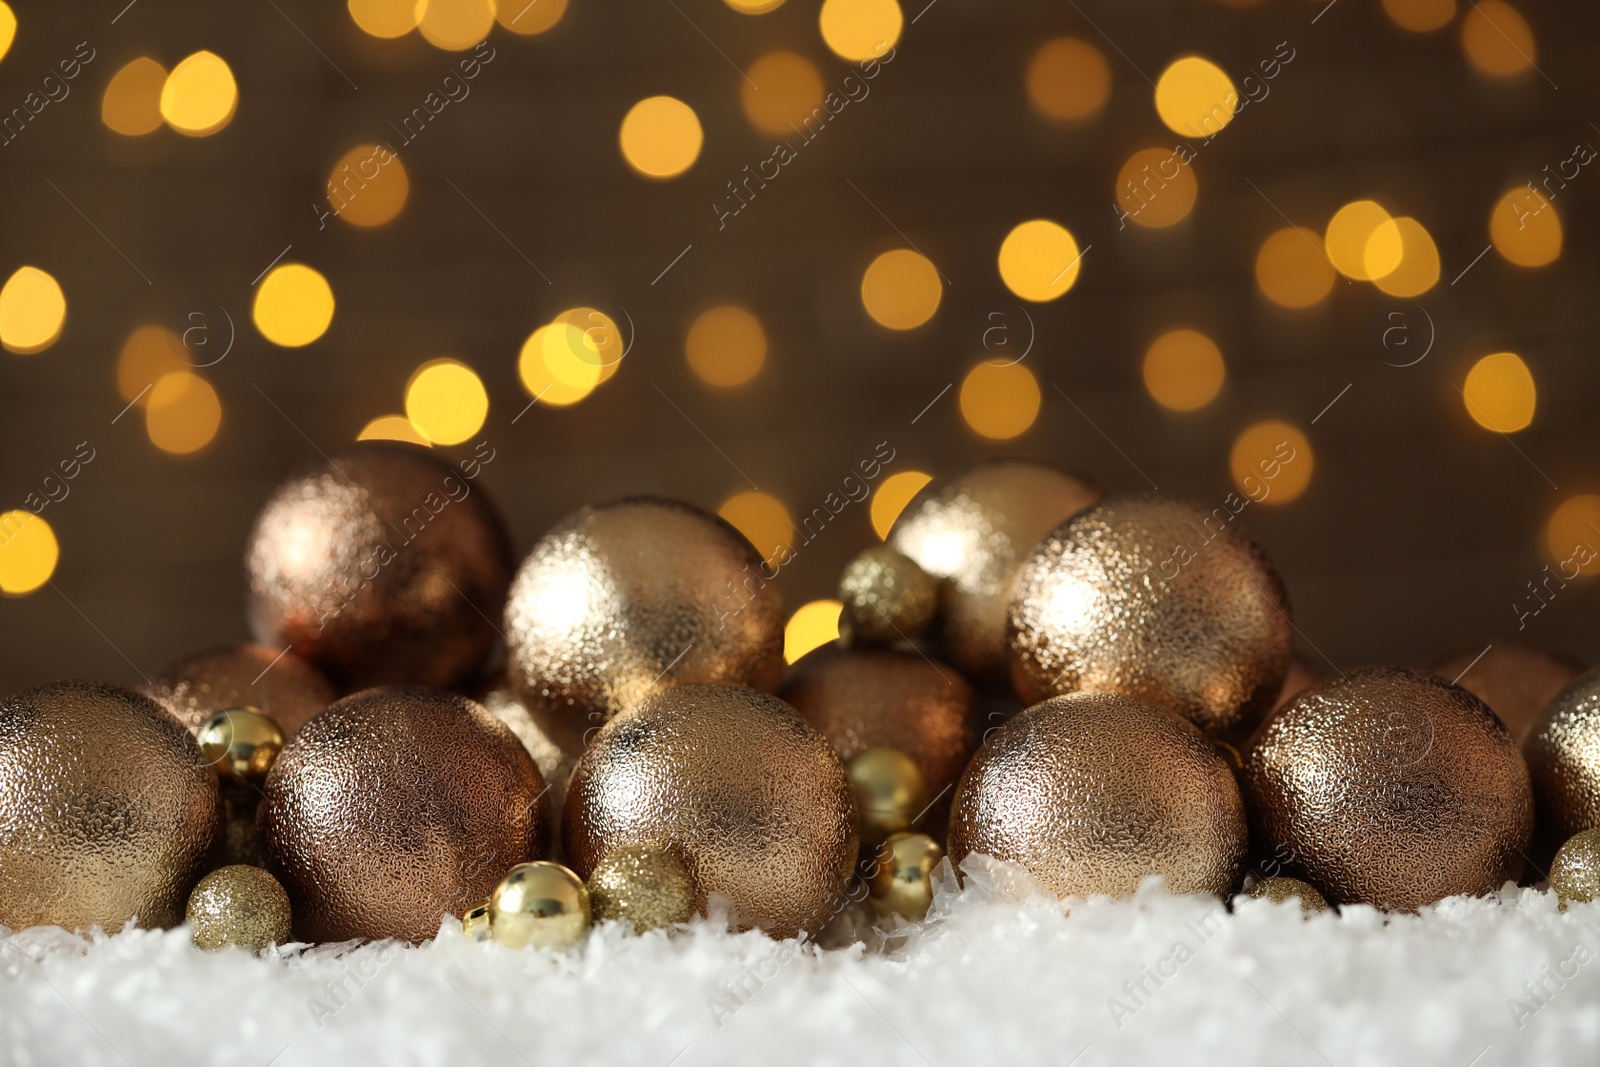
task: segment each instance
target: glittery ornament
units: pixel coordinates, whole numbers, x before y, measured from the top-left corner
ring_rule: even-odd
[[[853,643],[886,644],[913,640],[921,634],[933,620],[939,604],[939,587],[937,582],[908,557],[886,546],[864,550],[846,566],[839,583],[839,596],[843,606],[840,621],[841,634]]]
[[[1334,903],[1363,903],[1386,909],[1413,910],[1453,894],[1488,894],[1521,871],[1533,821],[1533,804],[1527,769],[1513,741],[1495,716],[1475,696],[1428,673],[1400,668],[1366,668],[1311,686],[1272,717],[1253,740],[1241,774],[1258,846],[1279,856]]]
[[[977,678],[1004,677],[1006,669],[1007,608],[1012,596],[1017,569],[1039,540],[1070,516],[1103,496],[1099,488],[1050,464],[1010,457],[971,464],[931,482],[909,503],[893,525],[887,544],[916,562],[929,575],[946,581],[940,628],[948,656],[958,668]]]
[[[1582,831],[1600,826],[1600,668],[1584,673],[1551,701],[1523,746],[1538,806],[1538,824],[1546,845],[1541,851],[1546,857],[1557,844]]]
[[[589,894],[582,880],[572,871],[556,862],[540,861],[516,865],[495,889],[488,903],[489,929],[494,941],[511,948],[529,948],[567,949],[582,940],[591,923],[591,904]]]
[[[693,882],[685,866],[670,851],[644,845],[617,848],[601,859],[587,880],[594,921],[617,920],[629,922],[637,933],[686,922],[694,915],[695,894]]]
[[[1302,880],[1285,876],[1261,879],[1242,895],[1249,897],[1277,902],[1294,899],[1305,913],[1327,912],[1328,903],[1315,888]]]
[[[1010,611],[1012,681],[1028,702],[1075,691],[1126,692],[1173,707],[1210,735],[1235,736],[1247,733],[1275,701],[1288,670],[1293,636],[1284,589],[1271,562],[1225,506],[1210,512],[1155,493],[1110,498],[1083,511],[1048,535],[1022,567]]]
[[[462,920],[464,937],[468,942],[481,943],[493,940],[489,924],[490,907],[487,900],[466,912]]]
[[[846,762],[846,772],[853,791],[860,820],[862,845],[871,848],[892,834],[910,830],[919,815],[925,811],[929,802],[928,786],[915,761],[897,749],[885,747],[870,747],[862,750]]]
[[[875,850],[867,864],[867,879],[870,895],[881,908],[915,922],[923,919],[931,905],[933,893],[932,883],[933,873],[946,854],[932,838],[920,833],[894,833]]]
[[[254,866],[234,865],[220,868],[205,876],[195,887],[188,899],[186,920],[191,927],[194,943],[203,950],[214,950],[233,945],[256,953],[270,945],[288,943],[291,935],[291,908],[287,892],[269,872]]]
[[[443,913],[460,914],[485,897],[509,867],[545,853],[549,830],[538,768],[508,728],[468,698],[433,690],[397,687],[368,690],[337,702],[305,726],[285,748],[267,778],[259,818],[260,844],[269,869],[281,880],[293,901],[297,934],[305,941],[394,938],[415,942],[433,937]]]
[[[950,822],[950,859],[955,866],[975,852],[1019,864],[1061,898],[1132,894],[1146,875],[1160,874],[1171,892],[1224,894],[1232,887],[1246,848],[1245,810],[1232,771],[1196,727],[1163,706],[1126,694],[1082,693],[1054,698],[1031,707],[992,732],[972,760],[958,785]]]
[[[775,690],[781,676],[783,627],[776,588],[758,553],[732,525],[688,505],[658,498],[633,498],[577,511],[543,537],[517,571],[506,611],[508,675],[539,726],[567,751],[579,751],[594,731],[624,708],[675,684],[712,681]]]
[[[1549,887],[1557,893],[1563,911],[1569,903],[1586,903],[1600,898],[1600,829],[1591,829],[1580,832],[1568,839],[1557,852],[1549,871]]]
[[[187,730],[150,698],[116,686],[61,681],[25,691],[0,704],[0,924],[15,929],[52,924],[79,931],[96,925],[114,933],[136,916],[141,927],[170,927],[181,921],[187,892],[203,873],[218,833],[218,785]]]
[[[1552,699],[1584,671],[1583,665],[1571,657],[1503,639],[1492,642],[1476,642],[1439,662],[1432,668],[1433,673],[1453,682],[1477,696],[1495,712],[1518,744],[1524,744]]]
[[[695,883],[695,909],[703,913],[709,893],[721,893],[731,899],[737,921],[783,938],[820,928],[847,885],[858,851],[857,817],[844,767],[826,739],[784,702],[750,688],[692,683],[652,695],[602,729],[582,757],[569,787],[563,835],[571,863],[580,874],[591,874],[607,854],[625,845],[644,844],[669,849],[683,861]]]
[[[305,660],[282,647],[237,643],[209,647],[171,661],[154,671],[141,690],[155,699],[192,731],[218,711],[236,707],[254,707],[271,717],[288,737],[337,698],[337,693],[327,677]]]
[[[242,784],[258,783],[263,780],[285,744],[284,733],[271,718],[252,708],[232,708],[218,712],[205,721],[196,732],[196,741],[204,759],[220,776]]]
[[[265,505],[250,536],[247,558],[250,622],[258,639],[280,649],[287,644],[350,689],[380,684],[452,685],[478,669],[493,647],[511,569],[509,542],[500,518],[468,471],[482,470],[478,460],[463,460],[459,471],[415,446],[389,442],[365,442],[281,486]]]

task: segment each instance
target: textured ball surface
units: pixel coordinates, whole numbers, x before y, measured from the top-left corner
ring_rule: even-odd
[[[300,656],[279,647],[245,643],[211,646],[166,663],[151,674],[147,683],[140,687],[191,730],[197,730],[211,715],[229,708],[254,707],[271,717],[287,736],[338,698],[331,680]]]
[[[1585,670],[1580,662],[1564,655],[1502,639],[1494,642],[1480,642],[1440,661],[1432,669],[1434,673],[1473,693],[1496,713],[1517,743],[1522,744],[1532,732],[1549,703]]]
[[[1600,668],[1583,674],[1553,699],[1523,746],[1538,807],[1538,822],[1542,837],[1552,838],[1544,851],[1584,830],[1600,827]]]
[[[1364,903],[1386,909],[1413,910],[1455,894],[1486,894],[1520,873],[1534,820],[1528,770],[1504,726],[1475,696],[1428,673],[1399,668],[1366,668],[1311,686],[1272,717],[1253,740],[1241,775],[1258,847],[1288,857],[1288,864],[1335,903]]]
[[[1198,729],[1165,707],[1125,694],[1085,693],[1054,698],[1031,707],[994,731],[975,755],[957,787],[950,823],[949,855],[954,866],[975,852],[1019,864],[1061,898],[1132,894],[1146,875],[1161,874],[1170,892],[1224,894],[1232,887],[1246,848],[1246,813],[1232,772]]]
[[[418,688],[393,687],[369,690],[342,699],[305,726],[286,746],[266,780],[258,821],[262,855],[291,897],[297,935],[307,942],[392,937],[416,943],[436,935],[443,914],[461,914],[484,900],[513,865],[545,854],[549,833],[540,772],[512,733],[478,704],[458,695]]]
[[[257,953],[269,945],[287,943],[291,935],[291,907],[287,892],[269,872],[255,866],[233,865],[220,868],[205,876],[190,893],[186,913],[195,944],[202,949],[214,950],[232,945]]]
[[[625,846],[608,853],[596,866],[588,880],[593,919],[597,921],[614,920],[627,921],[638,932],[687,922],[693,917],[695,901],[694,883],[687,869],[670,851],[649,846]]]
[[[513,690],[502,674],[490,680],[476,698],[493,716],[509,727],[534,761],[548,789],[546,797],[551,818],[552,846],[558,846],[559,832],[568,784],[577,761],[578,750],[569,750],[556,743]]]
[[[854,642],[885,644],[912,640],[921,634],[933,621],[939,605],[939,584],[908,557],[887,546],[879,546],[862,551],[846,567],[841,576],[839,594],[842,605],[840,631]]]
[[[581,758],[569,789],[563,832],[569,859],[580,874],[588,877],[611,851],[627,845],[650,845],[672,851],[685,863],[695,884],[695,909],[703,913],[710,893],[730,897],[737,921],[781,938],[819,929],[843,894],[856,859],[858,842],[855,808],[842,763],[825,738],[784,702],[749,688],[694,683],[654,694],[601,730]]]
[[[1111,498],[1083,511],[1050,533],[1022,566],[1010,612],[1012,682],[1026,702],[1081,690],[1125,692],[1171,706],[1212,736],[1246,734],[1274,702],[1289,666],[1293,637],[1285,591],[1271,562],[1225,506],[1212,513],[1156,493]]]
[[[0,924],[14,929],[53,924],[77,931],[97,925],[113,933],[137,916],[140,927],[171,927],[181,921],[188,892],[204,871],[219,830],[218,781],[186,730],[150,698],[126,689],[96,683],[58,682],[27,690],[0,704]]]
[[[1600,828],[1583,831],[1569,838],[1557,852],[1549,871],[1549,886],[1557,893],[1563,908],[1569,903],[1584,903],[1600,898]]]
[[[268,501],[251,531],[246,559],[251,626],[258,640],[280,649],[287,644],[349,689],[385,684],[451,685],[479,668],[493,646],[512,566],[506,530],[482,489],[464,474],[415,446],[367,441],[281,486]]]

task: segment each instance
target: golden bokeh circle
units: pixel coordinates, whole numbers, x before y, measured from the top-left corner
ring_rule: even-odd
[[[959,404],[964,419],[972,430],[981,436],[995,440],[1009,440],[1027,431],[1036,420],[1041,402],[1041,393],[1036,379],[1028,368],[1019,363],[999,364],[985,361],[977,364],[968,372],[960,387]]]
[[[190,55],[178,63],[167,76],[159,100],[160,111],[169,126],[181,134],[193,137],[204,137],[218,132],[230,122],[238,105],[238,87],[229,65],[213,52],[203,50]]]
[[[655,180],[668,180],[682,175],[695,163],[703,145],[704,133],[697,115],[689,105],[671,96],[659,95],[640,100],[626,113],[619,130],[619,147],[626,162],[638,175]]]
[[[760,131],[782,136],[798,130],[805,119],[812,116],[823,103],[824,89],[822,78],[815,65],[797,52],[778,50],[761,55],[746,71],[747,79],[741,83],[741,105],[747,119]]]
[[[146,431],[150,442],[162,451],[172,455],[188,455],[203,449],[215,438],[221,423],[222,411],[220,400],[214,388],[197,374],[184,370],[163,375],[152,388],[145,403]]]
[[[1168,148],[1146,148],[1133,153],[1121,167],[1116,180],[1115,195],[1129,221],[1146,228],[1164,228],[1180,222],[1192,212],[1198,193],[1198,184],[1191,164],[1183,162],[1177,152]]]
[[[487,416],[489,404],[487,392],[479,376],[467,365],[457,360],[445,358],[429,361],[415,371],[405,389],[405,409],[407,418],[417,432],[434,444],[453,445],[467,441],[482,428]]]
[[[1322,238],[1309,229],[1291,226],[1275,231],[1262,244],[1255,261],[1255,278],[1261,293],[1278,306],[1294,309],[1310,307],[1327,298],[1337,277],[1323,250]]]
[[[1017,297],[1034,302],[1055,300],[1073,287],[1081,270],[1081,255],[1076,239],[1064,226],[1047,219],[1034,219],[1019,224],[1010,231],[1002,243],[998,257],[999,272],[1004,283]]]
[[[1462,45],[1469,63],[1479,72],[1490,77],[1504,78],[1521,75],[1537,64],[1537,46],[1531,28],[1517,9],[1502,0],[1474,0],[1462,24]]]
[[[1222,355],[1216,344],[1203,333],[1189,328],[1179,328],[1163,333],[1147,348],[1142,367],[1143,381],[1152,398],[1169,410],[1185,412],[1199,409],[1212,401],[1221,389],[1226,373]]]
[[[1272,505],[1287,504],[1303,494],[1311,482],[1314,470],[1314,455],[1308,438],[1298,427],[1284,420],[1266,419],[1249,425],[1236,437],[1230,452],[1230,470],[1236,487],[1253,502]]]
[[[1497,252],[1509,262],[1521,267],[1542,267],[1560,257],[1563,243],[1563,228],[1557,209],[1543,193],[1528,184],[1506,191],[1496,203],[1490,214],[1490,238]]]
[[[691,325],[685,338],[685,356],[692,370],[700,379],[710,385],[730,388],[746,384],[759,373],[766,359],[768,344],[761,322],[753,313],[741,307],[728,305],[711,308],[700,314]]]
[[[252,308],[252,318],[257,328],[268,341],[283,347],[302,347],[315,341],[323,335],[331,324],[335,308],[334,294],[325,277],[313,268],[299,263],[285,263],[274,267],[258,284]]]
[[[824,0],[819,15],[819,27],[825,43],[839,57],[851,62],[864,62],[878,58],[897,44],[904,25],[904,17],[897,0]]]
[[[496,18],[500,25],[514,33],[525,36],[541,34],[555,27],[565,15],[569,0],[495,0]]]
[[[409,192],[409,179],[401,160],[385,146],[373,144],[358,144],[345,153],[331,170],[326,195],[329,206],[342,221],[361,227],[378,227],[392,221],[405,206]]]
[[[126,136],[141,136],[159,129],[163,123],[161,97],[168,76],[164,66],[149,57],[141,56],[122,66],[107,84],[101,102],[101,119],[106,128]]]
[[[914,329],[926,323],[936,312],[942,297],[942,284],[937,270],[929,259],[912,249],[894,249],[878,255],[864,272],[860,288],[863,305],[874,321],[887,328],[901,331]]]
[[[1035,51],[1029,62],[1026,75],[1027,92],[1031,105],[1043,116],[1061,122],[1081,121],[1102,112],[1110,93],[1112,82],[1110,66],[1102,52],[1092,44],[1075,37],[1061,37],[1046,42]]]
[[[54,277],[41,269],[26,265],[17,269],[0,288],[0,346],[13,353],[24,355],[34,354],[49,348],[59,338],[64,327],[67,305],[63,291]]]
[[[1219,132],[1232,121],[1239,98],[1231,78],[1213,61],[1198,55],[1186,55],[1171,62],[1158,77],[1154,93],[1157,115],[1171,131],[1187,137],[1209,137]]]
[[[1469,416],[1480,426],[1491,431],[1507,434],[1523,430],[1532,423],[1537,405],[1537,388],[1530,370],[1520,356],[1511,352],[1500,352],[1483,356],[1470,369],[1462,389],[1463,401]]]
[[[807,653],[829,642],[837,639],[839,635],[839,622],[843,607],[842,601],[829,599],[808,602],[797,609],[789,619],[784,630],[784,659],[786,663],[793,664]]]
[[[0,514],[0,593],[11,596],[28,595],[44,585],[54,573],[60,554],[58,541],[50,525],[41,517],[26,511],[13,509]]]

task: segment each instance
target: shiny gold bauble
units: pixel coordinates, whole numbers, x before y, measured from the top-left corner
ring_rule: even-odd
[[[492,940],[492,934],[489,924],[490,907],[487,900],[464,913],[462,921],[464,938],[469,942],[480,943]]]
[[[1308,913],[1326,912],[1329,906],[1324,898],[1314,887],[1299,879],[1286,876],[1279,876],[1264,879],[1257,882],[1242,895],[1249,897],[1277,902],[1293,899],[1297,901],[1302,911]]]
[[[566,949],[582,940],[591,924],[591,905],[589,893],[582,880],[565,866],[547,860],[516,865],[496,887],[488,903],[489,930],[494,941],[511,948],[534,948]]]
[[[79,931],[97,925],[113,933],[136,917],[141,927],[169,927],[180,923],[188,891],[204,872],[219,830],[218,783],[186,730],[150,698],[118,686],[60,681],[28,690],[0,703],[0,925],[15,929],[52,924]]]
[[[505,612],[508,676],[540,726],[567,751],[579,751],[593,732],[624,708],[677,683],[718,682],[775,690],[781,676],[783,627],[777,591],[759,554],[739,532],[721,519],[675,500],[639,497],[579,510],[544,536],[518,569]]]
[[[1541,837],[1547,839],[1543,854],[1582,830],[1600,827],[1600,668],[1584,673],[1551,701],[1523,746],[1538,807],[1538,821]]]
[[[683,863],[669,851],[644,844],[615,849],[600,860],[587,880],[594,921],[616,920],[627,921],[638,932],[688,922],[694,915],[695,893],[693,881]]]
[[[299,938],[319,942],[391,937],[416,943],[436,935],[443,914],[460,914],[485,898],[510,866],[544,854],[548,843],[548,818],[539,771],[510,730],[477,704],[459,695],[419,688],[391,687],[364,691],[337,702],[305,726],[287,745],[266,780],[258,823],[263,857],[291,895]]]
[[[420,447],[392,442],[364,442],[282,485],[267,502],[251,532],[246,558],[251,626],[258,640],[281,649],[287,644],[349,689],[384,684],[452,685],[478,669],[493,648],[511,570],[510,546],[502,523],[481,485],[463,472],[482,470],[477,460],[462,460],[463,471],[442,462]]]
[[[153,672],[141,690],[161,704],[191,730],[197,729],[213,714],[232,707],[254,707],[271,717],[288,737],[338,697],[331,681],[309,662],[280,646],[237,643],[209,647],[168,662]]]
[[[1334,903],[1363,903],[1386,909],[1413,910],[1455,894],[1489,894],[1520,873],[1534,820],[1528,771],[1512,739],[1495,716],[1475,696],[1428,673],[1406,668],[1365,668],[1311,686],[1273,716],[1252,741],[1241,777],[1251,812],[1253,836],[1259,848],[1280,857]]]
[[[186,914],[194,942],[201,949],[214,950],[233,945],[256,953],[270,945],[287,943],[291,936],[291,905],[286,891],[269,872],[254,866],[232,865],[217,869],[204,877],[189,895]]]
[[[1549,871],[1549,887],[1557,893],[1563,910],[1570,903],[1582,903],[1600,899],[1600,829],[1591,829],[1580,832],[1568,839],[1557,852]]]
[[[908,557],[887,546],[879,546],[862,551],[846,567],[839,582],[839,596],[843,606],[840,621],[841,634],[853,642],[876,644],[890,644],[917,638],[934,619],[939,605],[939,583]]]
[[[926,573],[945,582],[940,631],[949,657],[960,669],[978,678],[1003,678],[1007,668],[1007,607],[1012,597],[1017,569],[1041,538],[1073,514],[1102,497],[1100,488],[1049,463],[1006,457],[967,465],[932,481],[904,509],[892,527],[887,544],[916,562]]]
[[[653,694],[602,729],[580,760],[570,785],[564,819],[564,839],[570,861],[580,874],[590,875],[605,856],[621,846],[641,844],[672,850],[684,863],[695,882],[695,911],[703,913],[710,893],[728,896],[740,926],[756,926],[781,939],[820,928],[846,888],[858,851],[857,815],[844,767],[825,737],[780,699],[745,687],[691,684]]]
[[[1288,671],[1293,635],[1284,589],[1271,562],[1225,506],[1210,512],[1157,493],[1112,497],[1081,512],[1046,536],[1022,567],[1010,611],[1012,681],[1025,702],[1076,691],[1124,692],[1171,706],[1211,736],[1235,736],[1248,732],[1272,705]]]
[[[241,783],[258,783],[263,780],[285,745],[285,734],[272,719],[253,708],[241,707],[223,710],[210,717],[197,730],[195,736],[203,757],[219,776]]]
[[[1501,639],[1493,642],[1479,641],[1442,660],[1431,668],[1434,673],[1473,693],[1496,713],[1517,743],[1523,745],[1552,699],[1584,671],[1582,664],[1568,656],[1512,641]]]
[[[1225,894],[1232,886],[1246,849],[1245,811],[1233,773],[1208,740],[1193,725],[1163,706],[1126,694],[1082,693],[1049,699],[1026,710],[989,734],[958,784],[950,822],[949,854],[957,869],[968,855],[979,853],[1018,864],[1061,898],[1132,894],[1146,875],[1162,874],[1169,892]]]
[[[578,749],[568,750],[557,744],[534,717],[526,705],[516,694],[503,674],[498,674],[479,691],[476,698],[489,712],[511,729],[536,764],[548,788],[547,799],[551,816],[552,847],[556,847],[568,784],[577,761]]]
[[[854,795],[861,828],[862,845],[871,848],[892,834],[910,830],[929,804],[928,785],[917,764],[912,758],[897,749],[886,747],[870,747],[862,750],[846,761],[846,772]]]
[[[903,832],[890,835],[868,860],[866,876],[870,894],[879,907],[915,922],[924,919],[931,905],[933,894],[932,878],[935,870],[944,858],[945,852],[932,838],[924,834]]]

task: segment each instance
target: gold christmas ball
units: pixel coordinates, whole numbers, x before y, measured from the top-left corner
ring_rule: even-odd
[[[1303,912],[1310,913],[1326,912],[1329,904],[1314,887],[1299,879],[1286,876],[1279,876],[1264,879],[1257,882],[1243,894],[1248,897],[1278,902],[1293,899],[1298,902]]]
[[[535,762],[548,789],[547,798],[551,818],[552,848],[557,848],[561,818],[570,777],[576,765],[579,749],[569,750],[557,744],[516,694],[503,674],[498,674],[485,685],[476,698],[493,716],[509,727]]]
[[[579,510],[545,535],[518,569],[506,609],[508,676],[539,725],[567,751],[579,751],[596,729],[625,708],[676,683],[719,682],[774,691],[781,677],[783,626],[777,592],[759,554],[734,527],[689,505],[666,499],[637,497]]]
[[[558,863],[539,861],[516,865],[496,887],[488,903],[490,933],[495,941],[510,948],[530,947],[556,949],[568,948],[582,940],[591,924],[591,905],[589,893],[582,880],[572,871]]]
[[[15,930],[52,923],[74,931],[96,926],[115,933],[136,916],[141,928],[171,927],[181,921],[188,891],[204,872],[219,831],[218,784],[187,730],[150,698],[118,686],[60,681],[28,690],[0,703],[0,924]]]
[[[564,818],[564,837],[570,862],[580,874],[591,875],[606,855],[626,845],[650,845],[672,851],[687,867],[695,885],[695,911],[704,912],[709,893],[729,897],[741,927],[758,926],[779,939],[819,930],[846,889],[858,851],[857,815],[844,767],[827,740],[781,699],[744,687],[692,683],[651,695],[602,729],[582,756],[571,781]]]
[[[291,938],[291,909],[288,893],[269,872],[254,866],[232,865],[219,868],[201,879],[189,896],[186,913],[194,942],[201,949],[214,950],[233,945],[257,953],[271,944],[286,944]]]
[[[462,921],[464,938],[470,942],[482,943],[493,939],[489,924],[490,904],[487,900],[464,913]]]
[[[1600,669],[1588,671],[1559,693],[1550,703],[1523,746],[1537,803],[1540,833],[1547,843],[1540,851],[1547,857],[1556,844],[1582,831],[1600,826]]]
[[[934,619],[939,603],[939,584],[910,558],[885,545],[861,551],[845,568],[839,584],[839,596],[843,605],[840,622],[841,633],[854,642],[885,644],[912,640],[919,636]]]
[[[616,848],[599,861],[587,881],[594,921],[620,920],[629,922],[637,932],[684,923],[694,916],[695,894],[693,881],[683,863],[669,851],[644,844]]]
[[[444,913],[459,914],[483,899],[511,866],[546,853],[548,821],[539,771],[508,728],[471,700],[454,694],[408,686],[366,690],[338,701],[305,726],[287,745],[267,777],[257,822],[263,857],[290,894],[299,938],[315,942],[391,938],[419,942],[434,936]]]
[[[388,442],[363,442],[327,463],[284,483],[267,502],[251,532],[246,559],[251,627],[259,640],[280,649],[287,645],[351,690],[382,684],[452,685],[473,673],[493,649],[511,570],[509,543],[502,522],[475,477],[483,465],[475,459],[448,466],[417,446]]]
[[[867,863],[867,881],[870,895],[880,907],[914,922],[922,921],[931,905],[933,894],[932,880],[935,869],[944,858],[945,852],[931,837],[920,833],[895,833],[887,838]]]
[[[853,792],[860,821],[862,845],[871,848],[892,834],[909,830],[929,803],[928,786],[916,762],[903,752],[890,747],[872,747],[861,750],[846,762],[846,773]]]
[[[1477,642],[1438,662],[1431,671],[1471,692],[1493,710],[1519,745],[1524,743],[1551,701],[1585,670],[1583,665],[1570,657],[1512,641],[1501,639],[1494,642]]]
[[[1246,849],[1245,809],[1233,774],[1209,741],[1193,725],[1163,706],[1124,693],[1082,693],[1049,699],[1026,710],[992,732],[972,760],[958,785],[950,821],[949,854],[955,867],[974,852],[1019,864],[1059,897],[1130,896],[1146,875],[1160,874],[1170,892],[1226,894],[1234,882]]]
[[[204,759],[220,776],[239,783],[252,784],[263,780],[285,745],[284,733],[271,718],[252,708],[240,707],[220,711],[205,721],[197,731],[195,737]]]
[[[1156,493],[1110,498],[1083,511],[1047,535],[1021,569],[1010,611],[1012,680],[1023,700],[1031,702],[1074,691],[1126,692],[1172,707],[1213,737],[1246,735],[1275,701],[1289,667],[1293,635],[1285,591],[1271,562],[1224,505],[1211,512]]]
[[[1252,740],[1241,777],[1251,812],[1253,836],[1262,850],[1286,857],[1287,863],[1334,903],[1366,903],[1383,909],[1413,910],[1455,894],[1487,894],[1520,873],[1533,824],[1533,803],[1527,768],[1505,728],[1475,696],[1428,673],[1403,668],[1363,668],[1310,687],[1273,716]]]
[[[1600,899],[1600,829],[1591,829],[1580,832],[1568,839],[1557,852],[1549,871],[1549,887],[1557,893],[1563,910],[1571,902],[1583,903]]]
[[[1073,514],[1101,498],[1101,489],[1048,463],[1006,457],[967,465],[932,481],[904,509],[892,527],[887,545],[913,560],[928,574],[945,582],[940,630],[949,659],[960,669],[976,678],[1004,678],[1007,664],[1007,607],[1012,597],[1017,569],[1041,538]]]
[[[253,707],[271,717],[288,737],[338,697],[331,681],[310,663],[284,648],[237,642],[209,647],[168,662],[153,672],[141,691],[152,697],[191,730],[196,730],[215,713],[234,707]]]

